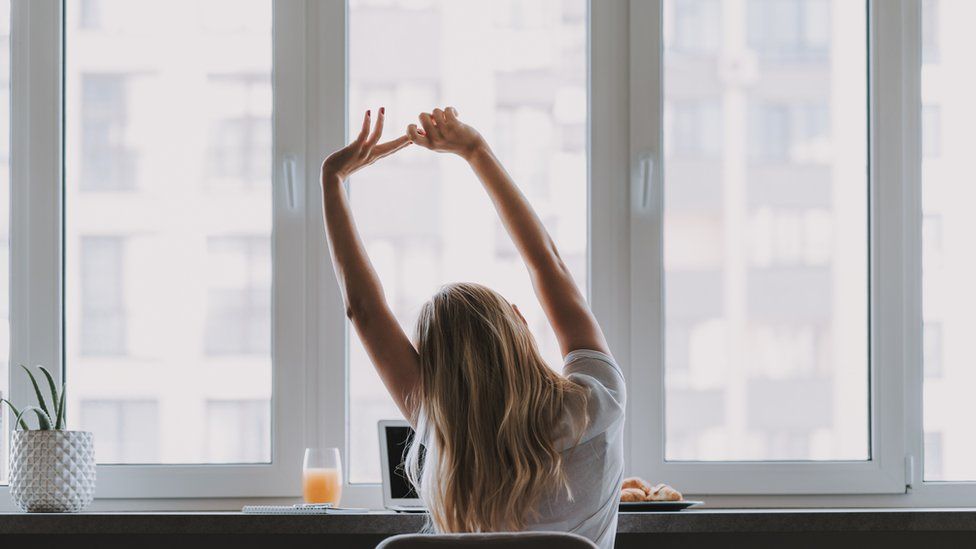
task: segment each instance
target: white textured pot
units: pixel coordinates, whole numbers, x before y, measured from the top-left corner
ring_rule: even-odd
[[[93,436],[91,432],[58,430],[42,431],[16,431],[12,432],[9,487],[12,498],[24,512],[79,512],[92,501],[95,487],[95,466]]]

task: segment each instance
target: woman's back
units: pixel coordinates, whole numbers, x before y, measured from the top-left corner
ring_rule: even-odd
[[[563,457],[563,468],[572,496],[571,501],[563,489],[555,490],[538,509],[539,516],[526,527],[530,530],[567,531],[589,538],[602,548],[612,548],[616,529],[619,489],[623,479],[623,433],[626,392],[623,375],[613,358],[603,353],[589,350],[580,350],[569,353],[565,360],[564,375],[587,390],[586,409],[582,410],[577,401],[567,402],[561,427],[555,435]],[[574,427],[583,413],[587,415],[587,425],[581,437]]]

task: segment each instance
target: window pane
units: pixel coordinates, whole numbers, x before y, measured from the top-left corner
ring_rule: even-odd
[[[100,462],[106,463],[203,463],[266,462],[270,461],[272,156],[271,4],[269,0],[226,1],[70,0],[66,3],[65,132],[65,282],[66,360],[72,381],[70,427],[95,431]],[[234,409],[222,403],[247,403]]]
[[[95,447],[97,463],[135,463],[150,462],[157,458],[159,451],[159,416],[158,403],[153,400],[99,400],[81,399],[80,404],[81,423],[86,430],[92,431],[97,440]]]
[[[976,228],[971,206],[976,198],[972,174],[972,129],[976,122],[976,77],[972,69],[972,54],[976,46],[970,23],[976,15],[976,3],[969,0],[928,0],[922,3],[923,42],[921,75],[922,125],[922,221],[924,406],[924,478],[928,481],[976,481],[976,444],[973,439],[970,419],[976,411],[972,395],[976,382],[976,340],[972,337],[976,326],[973,314],[976,304],[976,252],[972,244]]]
[[[390,136],[402,131],[424,110],[452,105],[485,135],[546,223],[581,288],[586,286],[586,0],[542,1],[456,0],[396,1],[350,0],[350,124],[353,134],[363,111],[386,106]],[[384,283],[387,297],[405,330],[411,334],[418,309],[442,283],[474,280],[491,286],[520,307],[549,363],[559,368],[561,361],[557,345],[532,291],[527,272],[474,175],[460,159],[410,148],[354,176],[351,199],[366,245]],[[373,369],[356,335],[350,335],[349,477],[352,482],[380,482],[376,421],[400,416]]]
[[[740,3],[699,0],[668,0],[665,4],[665,128],[666,456],[667,460],[857,460],[869,458],[868,383],[868,237],[866,4],[847,0],[749,0]]]
[[[11,13],[9,0],[0,0],[0,393],[7,397],[9,370],[8,362],[10,353],[9,336],[9,296],[10,248],[9,244],[10,184],[10,76],[10,41]],[[7,458],[8,454],[7,437],[9,426],[9,414],[4,410],[0,424],[0,483],[7,484]]]

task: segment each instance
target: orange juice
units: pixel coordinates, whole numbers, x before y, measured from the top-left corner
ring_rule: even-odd
[[[305,503],[332,503],[338,507],[340,501],[342,488],[339,471],[335,468],[305,468],[303,476],[303,492]]]

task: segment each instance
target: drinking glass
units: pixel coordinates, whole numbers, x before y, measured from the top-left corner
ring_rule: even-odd
[[[338,448],[306,448],[303,463],[303,494],[305,503],[330,503],[337,507],[340,502],[342,487],[342,475],[340,454]]]

